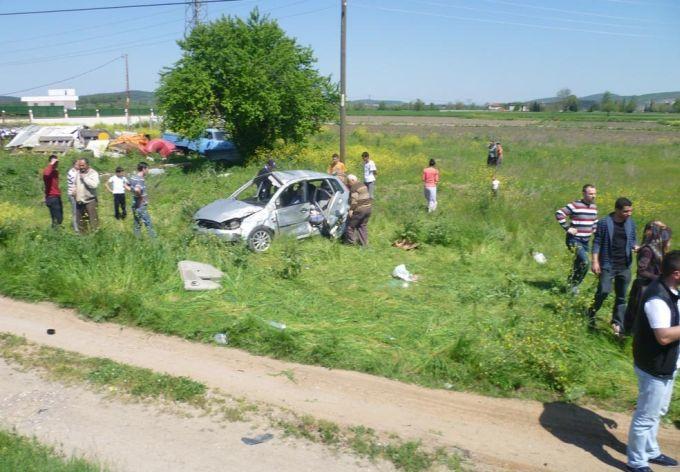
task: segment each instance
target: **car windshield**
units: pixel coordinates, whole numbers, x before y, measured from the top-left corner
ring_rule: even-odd
[[[267,204],[271,198],[278,190],[280,186],[279,182],[275,180],[272,176],[264,176],[257,178],[248,186],[233,196],[237,200],[254,205],[263,206]]]
[[[224,140],[225,138],[225,133],[221,131],[217,131],[213,132],[213,139],[218,140]]]

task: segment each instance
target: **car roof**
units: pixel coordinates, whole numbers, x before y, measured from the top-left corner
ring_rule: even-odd
[[[275,171],[271,173],[273,176],[283,184],[286,184],[290,182],[301,180],[323,179],[328,178],[334,178],[329,174],[315,171],[303,170],[292,170],[288,171]]]

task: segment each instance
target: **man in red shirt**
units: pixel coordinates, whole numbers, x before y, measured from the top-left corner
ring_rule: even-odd
[[[63,208],[61,198],[61,193],[59,187],[59,173],[57,169],[58,165],[58,158],[55,154],[49,156],[49,164],[43,171],[43,176],[45,196],[45,203],[50,212],[52,223],[52,227],[55,228],[61,225],[63,220]]]

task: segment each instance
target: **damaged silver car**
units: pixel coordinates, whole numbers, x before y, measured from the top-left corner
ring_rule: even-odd
[[[256,252],[264,252],[271,246],[272,240],[276,235],[289,235],[300,239],[315,235],[337,238],[343,235],[349,209],[349,190],[337,177],[324,173],[302,170],[293,171],[277,171],[258,176],[246,183],[227,198],[215,201],[197,211],[194,216],[195,226],[199,232],[213,234],[228,241],[245,241],[250,249]]]

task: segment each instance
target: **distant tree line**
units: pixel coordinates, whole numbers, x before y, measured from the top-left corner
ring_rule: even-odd
[[[556,93],[556,99],[549,101],[513,102],[494,104],[494,108],[499,108],[510,111],[547,112],[574,112],[581,111],[614,113],[652,112],[663,113],[680,113],[680,99],[676,99],[673,103],[652,101],[646,102],[639,102],[635,97],[625,98],[615,97],[610,91],[605,91],[599,101],[591,100],[581,100],[567,88],[563,88]],[[420,99],[411,102],[363,101],[348,101],[348,110],[411,110],[415,111],[432,110],[485,110],[490,108],[488,104],[464,103],[460,101],[443,104],[427,103]]]

